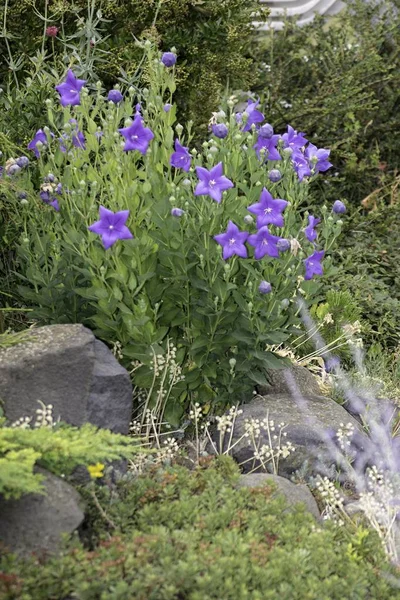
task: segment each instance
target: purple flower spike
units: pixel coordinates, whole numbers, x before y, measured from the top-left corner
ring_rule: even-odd
[[[173,66],[176,64],[177,58],[176,54],[172,52],[166,52],[162,54],[161,62],[168,68]]]
[[[304,133],[302,132],[299,133],[295,130],[288,124],[288,132],[282,135],[282,139],[284,143],[284,148],[291,148],[292,150],[296,150],[301,148],[307,144],[308,140],[304,137]]]
[[[32,141],[28,144],[27,148],[33,151],[36,157],[38,158],[40,157],[40,153],[37,147],[37,145],[39,142],[44,145],[47,145],[47,137],[45,133],[42,129],[39,129],[36,133]],[[51,136],[54,137],[54,134],[51,133]]]
[[[324,251],[316,251],[311,255],[303,261],[305,266],[305,273],[304,280],[311,280],[314,275],[323,275],[323,267],[321,263],[325,253]]]
[[[332,210],[334,213],[338,214],[342,214],[346,213],[346,207],[344,203],[339,200],[336,200],[333,205]]]
[[[100,220],[88,227],[89,230],[100,235],[101,235],[103,244],[105,249],[110,248],[117,240],[124,239],[130,239],[134,237],[125,224],[129,216],[129,210],[125,210],[114,213],[101,205],[99,211]]]
[[[264,187],[260,197],[259,202],[252,205],[248,208],[249,211],[257,216],[257,227],[260,228],[270,224],[272,224],[278,227],[283,227],[284,221],[282,214],[288,204],[287,201],[280,199],[273,199],[272,195]]]
[[[124,151],[126,152],[134,150],[137,150],[144,155],[146,154],[150,141],[154,138],[154,134],[150,129],[143,126],[142,121],[142,117],[137,113],[133,122],[129,127],[123,128],[118,130],[125,139]]]
[[[223,249],[223,259],[226,260],[234,255],[237,255],[242,258],[247,258],[247,250],[244,244],[248,237],[248,232],[241,232],[237,226],[231,221],[229,221],[226,233],[215,235],[214,239]]]
[[[309,215],[308,220],[308,225],[304,230],[304,232],[307,238],[310,242],[314,242],[316,240],[317,236],[317,232],[315,228],[320,222],[322,220],[311,215]]]
[[[263,226],[265,227],[260,228],[257,234],[250,235],[248,239],[249,244],[255,247],[254,257],[258,260],[262,258],[266,255],[276,258],[279,257],[279,252],[277,244],[280,238],[271,234],[269,230],[268,226]]]
[[[310,167],[314,169],[315,173],[323,172],[329,169],[333,165],[327,160],[330,154],[330,150],[326,149],[319,149],[314,145],[310,143],[307,147],[305,151],[305,156],[309,163]]]
[[[119,103],[123,100],[123,96],[121,92],[120,91],[116,89],[113,89],[109,91],[107,100],[114,103],[114,104],[118,104]]]
[[[250,131],[253,124],[261,123],[265,118],[263,114],[258,110],[257,111],[257,107],[260,101],[258,100],[255,102],[249,99],[248,104],[244,112],[248,114],[248,118],[245,125],[242,130],[243,132]]]
[[[202,167],[196,167],[196,171],[200,181],[197,185],[194,193],[196,196],[201,195],[208,195],[217,202],[220,203],[222,198],[222,192],[235,186],[227,177],[223,176],[223,166],[221,161],[209,171]]]
[[[274,135],[270,138],[266,138],[259,135],[256,144],[253,146],[259,159],[261,158],[260,150],[264,150],[265,154],[264,159],[273,161],[282,159],[276,147],[280,138],[280,135]]]
[[[225,124],[221,123],[222,124],[213,124],[212,127],[212,132],[217,138],[222,139],[226,138],[228,134],[228,128]]]
[[[262,280],[258,288],[259,292],[263,294],[268,294],[272,291],[272,287],[270,283],[264,280]]]
[[[175,152],[171,155],[170,160],[170,165],[178,169],[182,169],[187,172],[190,170],[191,162],[191,157],[187,147],[181,145],[177,138],[175,141]]]
[[[311,172],[309,164],[307,160],[304,156],[300,150],[294,150],[292,154],[292,164],[294,169],[298,176],[299,181],[302,181],[306,177],[311,176]]]
[[[61,97],[60,100],[61,103],[64,107],[68,105],[74,106],[75,105],[80,105],[80,91],[85,84],[86,84],[86,80],[81,80],[76,78],[72,70],[69,70],[66,78],[65,82],[55,87],[59,93]]]

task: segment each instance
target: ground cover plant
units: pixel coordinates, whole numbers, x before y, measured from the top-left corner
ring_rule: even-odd
[[[340,232],[345,205],[339,201],[331,208],[324,207],[319,218],[307,212],[309,186],[307,180],[330,168],[329,150],[319,149],[290,127],[280,137],[265,120],[257,101],[250,101],[241,113],[234,111],[235,99],[229,100],[228,112],[215,113],[210,124],[211,134],[200,152],[191,147],[192,129],[176,123],[173,103],[175,54],[169,51],[160,57],[149,42],[145,43],[151,85],[138,100],[134,88],[124,95],[118,87],[105,94],[100,85],[92,95],[70,69],[57,88],[59,96],[47,100],[49,125],[38,130],[28,146],[30,157],[9,157],[4,163],[3,193],[14,202],[23,232],[18,249],[18,268],[24,283],[18,289],[24,300],[32,303],[32,317],[43,323],[78,322],[89,324],[100,338],[118,346],[122,360],[134,360],[134,385],[152,391],[151,405],[161,405],[160,419],[168,403],[168,419],[177,424],[186,403],[198,397],[204,402],[227,404],[234,389],[237,400],[244,400],[256,384],[266,383],[265,370],[285,364],[265,346],[285,342],[300,319],[295,299],[300,292],[310,305],[322,289],[318,278],[332,268],[328,252]],[[167,386],[157,388],[158,363],[167,357],[174,367]],[[30,176],[31,162],[38,160],[39,180]]]
[[[131,482],[120,483],[116,491],[101,487],[97,494],[113,526],[111,537],[104,535],[104,525],[96,507],[92,504],[89,517],[93,545],[88,551],[77,541],[70,543],[61,556],[42,560],[36,557],[23,561],[9,555],[1,558],[0,590],[4,599],[60,600],[71,595],[80,599],[152,599],[205,599],[220,598],[236,600],[287,597],[295,599],[399,598],[399,591],[389,583],[395,572],[387,564],[377,536],[359,524],[351,533],[347,527],[339,528],[332,524],[320,525],[300,507],[294,510],[285,510],[284,498],[274,495],[271,485],[255,489],[234,489],[239,473],[230,457],[220,457],[216,460],[205,460],[193,473],[182,467],[156,468]]]

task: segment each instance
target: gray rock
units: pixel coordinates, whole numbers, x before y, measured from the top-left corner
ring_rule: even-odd
[[[128,434],[132,407],[132,388],[129,374],[117,361],[105,344],[95,338],[90,330],[79,324],[49,326],[33,329],[28,335],[28,341],[0,350],[0,398],[3,402],[7,419],[13,422],[22,417],[33,416],[39,406],[38,401],[53,405],[53,418],[78,426],[88,422],[117,433]]]
[[[335,462],[332,453],[327,452],[330,436],[340,428],[340,424],[352,423],[357,433],[358,450],[362,451],[368,440],[367,436],[363,433],[360,425],[346,410],[334,401],[328,398],[320,396],[313,396],[293,398],[289,395],[269,395],[263,397],[257,396],[247,404],[241,405],[242,414],[236,417],[233,432],[224,436],[223,451],[228,449],[229,436],[232,436],[229,446],[233,449],[229,452],[237,462],[242,465],[243,472],[248,472],[254,469],[258,472],[263,470],[260,462],[254,458],[254,447],[249,437],[244,437],[246,420],[257,419],[261,422],[265,419],[273,420],[276,426],[282,421],[285,425],[286,437],[282,437],[282,444],[289,442],[296,448],[287,458],[280,458],[278,474],[289,477],[296,471],[302,470],[304,476],[326,474]],[[261,428],[260,441],[260,447],[268,444],[268,436],[265,430]],[[218,449],[220,439],[218,430],[213,429],[211,435]],[[210,443],[207,448],[208,453],[216,453]]]
[[[316,377],[310,371],[304,367],[295,365],[290,368],[279,370],[281,369],[268,370],[267,375],[271,385],[265,386],[258,386],[258,391],[261,396],[272,394],[278,395],[281,394],[291,394],[294,388],[304,396],[315,395],[319,396],[321,393]]]
[[[277,489],[273,496],[280,493],[284,495],[289,506],[295,506],[299,503],[304,504],[306,508],[316,519],[320,519],[320,512],[314,497],[308,487],[303,484],[297,485],[282,477],[276,475],[263,473],[241,475],[238,482],[238,487],[244,487],[253,488],[262,487],[271,483],[275,485]]]
[[[79,527],[84,518],[81,498],[76,490],[64,481],[42,469],[37,468],[38,472],[45,476],[44,484],[45,494],[28,494],[17,500],[6,500],[0,496],[0,543],[13,552],[23,555],[27,555],[32,552],[56,552],[60,547],[62,540],[62,534],[70,534]]]

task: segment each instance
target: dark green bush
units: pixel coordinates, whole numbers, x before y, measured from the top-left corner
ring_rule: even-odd
[[[111,538],[105,536],[88,551],[78,542],[70,545],[59,558],[19,560],[11,556],[4,556],[0,563],[0,595],[3,600],[63,600],[70,597],[79,600],[251,600],[285,599],[296,600],[363,600],[367,599],[394,600],[400,597],[400,592],[389,585],[390,568],[385,561],[379,540],[373,533],[360,528],[352,535],[344,528],[319,524],[300,508],[292,512],[284,511],[285,503],[281,497],[271,497],[271,487],[235,490],[233,486],[237,476],[232,460],[226,458],[212,463],[210,468],[199,468],[191,473],[180,466],[140,477],[135,483],[122,485],[119,490],[121,498],[116,502],[105,489],[99,497],[105,511],[117,527]]]
[[[288,124],[306,133],[308,138],[319,147],[332,148],[331,159],[334,166],[317,184],[321,200],[347,199],[356,205],[375,189],[391,179],[400,166],[400,144],[394,132],[400,130],[400,11],[382,12],[387,4],[380,2],[367,2],[363,0],[348,0],[348,8],[334,17],[327,19],[321,16],[309,25],[300,27],[289,21],[283,31],[268,34],[260,40],[261,83],[255,88],[261,95],[265,94],[268,107],[267,118],[280,131]],[[389,5],[400,7],[400,0],[396,0]]]

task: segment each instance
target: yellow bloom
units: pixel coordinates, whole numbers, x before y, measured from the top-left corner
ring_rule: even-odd
[[[92,479],[99,478],[103,477],[104,473],[103,473],[105,466],[105,465],[101,463],[98,463],[94,465],[89,465],[87,468],[90,475]]]

